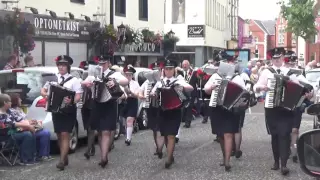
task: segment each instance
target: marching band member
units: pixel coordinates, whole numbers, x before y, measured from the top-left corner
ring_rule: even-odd
[[[296,109],[294,116],[293,126],[291,134],[291,147],[292,159],[295,164],[298,160],[297,153],[297,144],[296,144],[298,136],[299,136],[299,130],[301,123],[302,117],[303,111],[304,113],[306,103],[303,103],[301,107]],[[296,54],[292,51],[287,51],[284,57],[284,62],[283,66],[287,68],[289,73],[289,69],[293,68],[298,69],[296,66],[297,64],[297,58]],[[309,87],[308,85],[309,92],[306,97],[305,102],[310,100],[309,99],[313,96],[312,95],[313,88],[310,84]],[[306,78],[302,75],[298,75],[297,78],[304,83],[308,84],[308,82]],[[296,75],[292,75],[290,76],[294,76]]]
[[[99,137],[99,141],[101,152],[101,160],[99,164],[103,169],[108,163],[108,154],[113,141],[114,136],[114,132],[116,128],[117,114],[117,99],[110,99],[109,101],[103,102],[94,101],[93,105],[90,119],[91,123],[91,128],[98,131]],[[124,86],[128,85],[128,81],[126,77],[125,77],[119,72],[114,72],[109,68],[110,64],[110,57],[100,57],[99,64],[102,68],[103,73],[102,74],[102,78],[110,78],[115,80],[119,85]],[[95,78],[94,76],[89,76],[81,83],[88,87],[92,87],[94,82]],[[108,81],[107,85],[110,89],[116,85],[114,81]],[[103,92],[102,99],[103,99],[108,95]]]
[[[163,135],[167,140],[167,148],[168,158],[165,164],[165,168],[170,168],[173,163],[174,163],[174,159],[173,155],[175,144],[175,137],[177,134],[180,126],[181,118],[181,111],[180,109],[176,109],[174,110],[170,110],[166,111],[160,110],[159,122],[159,126],[162,137]],[[175,77],[175,70],[176,64],[175,62],[170,60],[166,60],[165,65],[164,72],[164,76],[161,82],[157,82],[155,86],[152,90],[151,92],[154,97],[157,90],[157,89],[166,86],[168,87],[172,85],[172,84],[181,86],[185,89],[184,90],[189,92],[193,90],[193,87],[187,83],[183,80],[180,80]],[[161,159],[163,155],[162,152],[163,147],[164,143],[159,146],[157,151],[158,153],[158,157]]]
[[[77,78],[70,75],[71,66],[73,63],[73,59],[66,55],[61,55],[56,58],[56,64],[58,68],[59,73],[56,75],[58,79],[58,85],[74,90],[76,94],[73,103],[70,98],[64,98],[65,103],[69,104],[71,108],[68,108],[68,113],[52,113],[52,119],[55,133],[57,133],[58,141],[60,149],[60,161],[56,166],[59,170],[63,170],[68,164],[68,154],[69,148],[70,134],[75,125],[76,121],[77,113],[76,114],[77,109],[75,104],[80,101],[83,90],[82,90],[80,82]],[[48,90],[50,85],[48,81],[41,90],[41,95],[46,98],[48,97]]]
[[[137,81],[133,80],[133,76],[136,71],[131,65],[128,65],[127,68],[124,68],[124,73],[129,82],[128,87],[125,88],[127,93],[126,94],[126,103],[124,109],[124,118],[126,118],[126,133],[127,139],[126,137],[125,143],[130,147],[133,130],[133,125],[137,115],[138,107],[138,98],[140,87]]]
[[[190,98],[188,106],[186,106],[183,110],[183,119],[185,123],[184,127],[186,128],[190,128],[192,119],[193,118],[192,113],[192,108],[193,108],[196,95],[196,82],[192,84],[191,83],[189,84],[193,86],[194,90],[192,93],[191,98]],[[191,68],[190,63],[188,60],[183,60],[182,65],[182,75],[186,82],[189,83],[191,79],[193,73],[193,69]]]
[[[159,107],[155,105],[157,104],[152,103],[152,101],[158,101],[154,98],[152,98],[149,103],[150,103],[148,108],[146,108],[147,118],[147,125],[153,132],[153,136],[156,147],[156,151],[154,154],[154,155],[158,155],[158,147],[160,147],[160,145],[164,143],[164,139],[163,136],[161,136],[159,128],[158,115],[159,117]],[[148,78],[141,86],[140,89],[139,98],[143,100],[146,100],[147,96],[148,96],[147,91],[149,83],[149,82]],[[150,67],[153,70],[159,70],[161,73],[162,68],[160,64],[154,64],[154,65]],[[152,89],[156,83],[157,82],[155,82],[151,84],[150,89],[151,91]]]
[[[220,106],[212,108],[210,117],[211,121],[212,133],[218,135],[220,144],[222,150],[223,158],[223,162],[219,166],[225,166],[225,171],[229,172],[231,169],[230,163],[230,158],[232,153],[233,143],[234,134],[239,132],[239,123],[240,119],[239,114],[233,113],[235,112],[225,110]],[[207,94],[211,94],[212,92],[217,86],[215,82],[219,79],[223,78],[215,72],[210,78],[206,84],[205,83],[204,89]],[[229,80],[237,84],[243,88],[245,88],[245,83],[239,75],[235,75]],[[219,66],[219,61],[224,60],[229,57],[227,54],[223,54],[221,52],[214,58],[215,64],[214,62],[215,66]]]
[[[269,108],[265,107],[265,116],[268,133],[271,134],[271,141],[274,160],[274,164],[270,170],[278,170],[280,167],[282,175],[286,175],[289,173],[289,169],[287,167],[287,161],[289,157],[290,143],[290,135],[292,131],[293,124],[294,114],[293,112],[280,107]],[[282,66],[283,60],[284,48],[276,48],[269,51],[268,54],[269,57],[272,57],[271,62],[274,65],[262,71],[257,83],[254,86],[254,90],[259,93],[261,91],[265,91],[265,93],[269,89],[267,85],[268,81],[268,78],[273,78],[275,74],[279,74],[286,75],[289,70],[288,68]]]

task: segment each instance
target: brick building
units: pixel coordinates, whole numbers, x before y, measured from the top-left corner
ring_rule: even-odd
[[[271,20],[266,21],[254,20],[250,20],[249,23],[249,32],[255,42],[255,47],[250,48],[251,50],[251,57],[255,57],[255,54],[258,50],[258,58],[261,59],[266,59],[266,54],[268,49],[275,47],[275,21]]]
[[[287,22],[281,15],[280,13],[279,16],[276,20],[275,33],[276,47],[283,47],[288,50],[292,50],[296,52],[297,45],[296,40],[296,38],[293,33],[289,32],[286,32]]]

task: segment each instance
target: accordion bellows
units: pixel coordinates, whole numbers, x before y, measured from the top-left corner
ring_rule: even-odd
[[[69,105],[64,102],[64,99],[67,97],[71,99],[71,102],[74,102],[75,93],[76,92],[72,90],[62,86],[56,84],[50,83],[49,91],[49,95],[47,101],[47,110],[48,112],[59,113],[68,113],[69,109],[68,107]]]

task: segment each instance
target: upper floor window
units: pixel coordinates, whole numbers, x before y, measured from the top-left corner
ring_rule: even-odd
[[[70,2],[82,4],[85,4],[85,0],[70,0]]]
[[[116,0],[115,3],[115,15],[120,16],[126,16],[126,0]]]
[[[139,0],[139,18],[140,20],[144,20],[147,21],[148,19],[148,0]]]

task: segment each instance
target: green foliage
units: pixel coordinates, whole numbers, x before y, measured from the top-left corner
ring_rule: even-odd
[[[286,30],[287,32],[291,32],[297,36],[299,36],[306,40],[310,40],[312,38],[318,33],[316,28],[315,25],[315,16],[313,12],[313,10],[314,0],[291,0],[287,3],[283,2],[285,1],[283,0],[277,3],[281,6],[281,11],[282,15],[287,21],[287,26]]]

